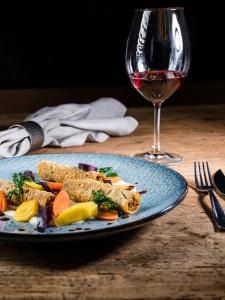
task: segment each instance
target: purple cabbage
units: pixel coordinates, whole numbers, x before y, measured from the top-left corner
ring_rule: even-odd
[[[23,173],[23,175],[27,177],[31,177],[32,180],[35,181],[35,177],[34,173],[30,170],[25,170]]]
[[[94,166],[87,164],[83,163],[79,163],[78,166],[78,168],[83,170],[86,171],[97,171],[98,168]]]

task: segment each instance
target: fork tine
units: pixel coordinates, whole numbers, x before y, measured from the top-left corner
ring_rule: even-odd
[[[209,183],[208,182],[206,173],[205,168],[205,164],[206,163],[202,162],[203,170],[204,177],[206,186],[209,186]]]
[[[213,186],[213,183],[211,174],[208,163],[206,160],[206,165],[208,173],[208,175],[210,182],[211,186]]]
[[[199,185],[197,173],[197,165],[195,161],[194,164],[194,171],[195,183],[196,187],[199,187]]]
[[[202,174],[200,166],[200,162],[198,162],[198,167],[200,180],[202,187],[204,184],[203,183]]]

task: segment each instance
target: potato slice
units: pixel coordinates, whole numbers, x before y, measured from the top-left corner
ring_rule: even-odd
[[[25,180],[24,183],[26,185],[34,189],[40,190],[44,190],[44,188],[42,187],[43,186],[32,181]]]
[[[38,201],[36,200],[29,200],[31,201],[27,201],[23,202],[20,206],[18,206],[15,212],[15,217],[16,221],[25,222],[29,221],[30,219],[36,215],[37,215],[38,207]]]
[[[96,204],[94,202],[88,201],[90,202],[78,203],[71,207],[67,209],[66,209],[56,217],[55,222],[57,226],[61,226],[71,224],[77,222],[82,221],[91,217],[92,217],[96,216],[98,212],[98,208]]]

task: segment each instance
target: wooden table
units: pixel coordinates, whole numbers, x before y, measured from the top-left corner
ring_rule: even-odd
[[[36,245],[0,242],[1,248],[0,271],[0,299],[86,299],[90,300],[111,299],[142,299],[225,299],[225,233],[216,230],[211,218],[210,206],[208,198],[198,194],[191,187],[186,198],[176,209],[140,228],[117,236],[88,242],[48,245]],[[168,106],[163,108],[161,140],[164,148],[169,151],[175,151],[183,156],[183,162],[173,168],[179,171],[190,183],[193,178],[193,160],[208,160],[213,171],[219,168],[225,169],[225,106]],[[152,141],[152,111],[151,107],[130,109],[130,114],[136,117],[140,123],[139,128],[131,136],[111,138],[106,142],[101,144],[90,143],[81,147],[64,149],[48,148],[32,152],[34,153],[65,152],[81,152],[79,151],[117,153],[126,155],[147,150]],[[24,114],[3,116],[0,119],[0,127],[22,120]],[[220,202],[224,205],[224,200]]]

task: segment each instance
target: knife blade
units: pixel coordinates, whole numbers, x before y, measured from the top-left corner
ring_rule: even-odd
[[[217,170],[213,176],[213,179],[215,187],[220,193],[221,195],[225,197],[225,176],[221,169]]]

